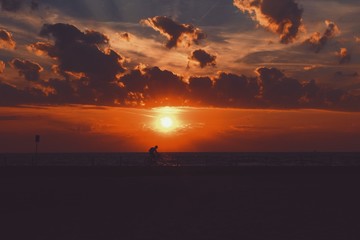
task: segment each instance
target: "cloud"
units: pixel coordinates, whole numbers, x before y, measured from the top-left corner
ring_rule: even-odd
[[[168,42],[166,43],[166,47],[170,49],[174,47],[181,46],[181,45],[185,46],[189,46],[194,43],[195,44],[199,44],[200,41],[206,38],[206,34],[200,29],[193,26],[189,24],[181,24],[176,22],[170,18],[163,16],[156,16],[156,17],[144,19],[140,22],[150,27],[159,32],[167,38]]]
[[[57,58],[57,57],[59,54],[56,47],[50,42],[36,42],[38,43],[31,44],[27,46],[27,49],[32,52],[33,52],[37,55],[41,56],[45,56],[47,55],[53,58]]]
[[[1,9],[5,11],[16,11],[20,9],[23,3],[23,1],[21,0],[2,0],[0,1],[1,7]]]
[[[115,83],[104,84],[99,86],[95,87],[89,84],[87,80],[82,78],[77,80],[63,79],[52,78],[48,80],[40,82],[41,85],[37,87],[40,89],[44,96],[41,100],[43,103],[52,104],[87,104],[105,106],[110,106],[117,105],[118,102],[122,102],[126,95],[125,91],[121,88]]]
[[[26,80],[31,81],[38,81],[40,78],[40,72],[44,71],[43,70],[43,69],[39,64],[26,60],[13,59],[10,63],[10,65],[14,68],[18,70],[20,76],[24,76]]]
[[[4,29],[0,29],[0,49],[3,48],[14,49],[16,47],[16,43],[13,38],[11,33]]]
[[[256,21],[262,26],[271,31],[280,35],[280,42],[285,44],[293,42],[297,36],[302,25],[302,15],[303,11],[294,0],[234,0],[233,4],[244,13],[246,12],[250,14],[252,18]]]
[[[326,20],[325,23],[327,27],[325,31],[322,35],[318,32],[313,33],[313,34],[309,39],[305,40],[304,44],[309,45],[310,49],[317,53],[327,44],[328,40],[332,39],[340,33],[340,29],[339,28],[335,23],[328,20]]]
[[[158,67],[151,67],[144,70],[146,76],[148,80],[148,88],[147,92],[152,96],[156,98],[170,98],[168,97],[177,98],[183,98],[186,93],[186,84],[183,80],[181,76],[177,75],[170,71],[166,70],[162,70]]]
[[[216,56],[208,53],[204,50],[200,49],[193,51],[190,57],[188,58],[191,60],[198,62],[201,68],[203,68],[207,66],[210,66],[215,67],[216,65]]]
[[[257,105],[255,97],[259,92],[259,86],[256,78],[250,78],[243,75],[238,75],[224,72],[220,72],[218,76],[214,80],[214,89],[216,93],[216,98],[218,102],[222,105],[243,106],[248,106]]]
[[[215,99],[214,98],[214,94],[215,92],[213,88],[213,83],[210,77],[190,77],[189,80],[189,86],[188,84],[189,89],[190,99],[192,102],[199,103],[208,103],[213,104]]]
[[[345,73],[341,71],[338,71],[334,73],[334,76],[337,77],[346,77],[355,78],[359,77],[359,76],[358,72],[349,73]]]
[[[120,78],[120,83],[122,83],[128,92],[128,98],[133,100],[134,96],[136,99],[140,97],[141,101],[147,101],[151,104],[156,103],[181,103],[185,100],[185,96],[187,93],[186,83],[183,81],[182,77],[177,75],[170,71],[166,70],[162,70],[158,67],[148,67],[143,69],[134,69],[129,73]]]
[[[4,62],[0,60],[0,74],[4,72],[5,67],[5,63]]]
[[[256,72],[259,76],[259,82],[261,87],[260,94],[263,100],[264,100],[271,105],[278,106],[290,107],[294,107],[298,105],[299,100],[303,94],[302,86],[298,80],[286,77],[279,69],[273,68],[267,68],[263,67],[256,69]]]
[[[148,79],[143,72],[142,72],[138,69],[134,69],[129,73],[123,76],[120,80],[125,86],[127,91],[130,92],[144,92],[147,87],[148,81]]]
[[[0,0],[1,9],[4,11],[15,12],[19,11],[21,9],[26,5],[30,7],[33,10],[37,10],[39,7],[39,2],[34,0],[29,1],[27,0]]]
[[[16,88],[16,87],[0,81],[0,106],[8,106],[29,103],[30,99],[30,94],[26,91],[21,90]]]
[[[0,105],[39,104],[89,104],[101,106],[113,106],[118,105],[131,107],[146,106],[161,106],[165,104],[169,106],[204,106],[246,108],[276,108],[280,109],[299,108],[308,108],[327,109],[347,111],[360,111],[360,97],[349,91],[318,85],[314,80],[308,81],[301,81],[288,77],[277,68],[260,68],[256,70],[258,77],[251,77],[221,72],[215,78],[205,77],[190,77],[188,83],[184,82],[181,77],[169,71],[154,67],[141,69],[135,69],[121,77],[118,83],[113,83],[97,88],[88,85],[86,80],[82,79],[74,81],[66,79],[50,79],[46,81],[38,81],[36,88],[19,89],[14,86],[0,82]]]
[[[336,53],[339,58],[340,58],[339,60],[339,64],[345,64],[350,62],[351,60],[351,56],[347,49],[345,48],[340,48],[339,52]]]
[[[120,38],[125,40],[129,42],[130,40],[130,34],[128,32],[124,32],[119,34]]]
[[[44,24],[39,35],[55,40],[53,45],[48,42],[40,42],[30,45],[29,48],[40,53],[46,53],[51,57],[55,58],[59,61],[59,65],[57,66],[58,72],[66,76],[70,73],[75,75],[84,76],[89,80],[90,84],[97,85],[110,82],[114,82],[117,78],[118,74],[125,72],[125,69],[122,65],[123,57],[109,47],[109,38],[100,32],[86,30],[84,33],[73,25],[61,23],[55,24]]]
[[[30,8],[33,10],[38,10],[39,9],[39,5],[40,5],[38,1],[32,0],[30,3]]]
[[[120,87],[117,83],[119,76],[125,72],[123,65],[124,58],[112,49],[109,43],[109,38],[102,33],[90,30],[81,31],[73,25],[61,23],[55,24],[44,24],[40,32],[40,36],[48,38],[48,42],[38,42],[27,46],[28,50],[35,52],[38,55],[46,55],[58,62],[51,68],[66,79],[60,79],[54,78],[46,81],[42,81],[40,89],[46,96],[45,101],[56,104],[61,103],[91,104],[100,105],[113,105],[116,103],[122,102],[126,95],[125,90]]]

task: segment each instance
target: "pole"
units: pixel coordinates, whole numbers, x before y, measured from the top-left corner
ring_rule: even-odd
[[[40,135],[36,134],[38,135],[35,135],[35,157],[33,163],[34,167],[36,164],[37,157],[38,151],[38,144],[40,141]]]

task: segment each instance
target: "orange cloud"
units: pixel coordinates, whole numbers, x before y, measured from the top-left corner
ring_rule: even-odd
[[[164,35],[168,40],[166,47],[170,49],[181,45],[190,46],[192,43],[199,44],[200,41],[206,38],[206,34],[200,29],[193,26],[189,24],[181,24],[176,22],[170,18],[163,16],[156,16],[156,17],[144,19],[140,22],[150,27]]]
[[[4,73],[3,72],[5,68],[5,63],[4,62],[0,60],[0,73]]]
[[[4,29],[0,29],[0,49],[3,48],[14,49],[16,47],[16,43],[13,38],[12,34],[8,31]]]
[[[312,49],[317,53],[327,44],[328,40],[333,38],[339,34],[340,34],[340,30],[338,26],[333,22],[329,20],[326,20],[325,23],[327,27],[327,28],[323,34],[322,35],[318,32],[313,33],[311,37],[303,42],[308,45],[309,45],[311,49]]]
[[[349,63],[351,59],[351,56],[346,48],[340,48],[339,52],[336,53],[337,57],[338,55],[340,59],[339,62],[341,64]]]
[[[119,34],[120,38],[125,40],[129,42],[130,40],[130,34],[128,32],[124,32]]]
[[[15,59],[10,62],[10,65],[14,68],[18,70],[20,76],[24,76],[26,80],[31,81],[38,81],[40,78],[40,72],[44,71],[43,70],[43,69],[39,64],[31,62],[32,61]]]
[[[57,55],[55,47],[49,42],[36,42],[38,43],[31,44],[27,46],[28,51],[30,51],[34,53],[39,56],[45,56],[47,55],[51,57],[56,58]]]
[[[250,14],[253,20],[257,21],[260,25],[269,30],[280,35],[280,42],[285,44],[293,42],[297,36],[302,25],[302,15],[303,11],[294,0],[234,0],[233,4],[244,13],[246,12]]]

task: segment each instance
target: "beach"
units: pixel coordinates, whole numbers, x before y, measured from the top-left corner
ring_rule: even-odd
[[[1,239],[185,239],[358,239],[359,220],[357,221],[360,212],[358,186],[360,175],[360,167],[1,167],[0,174]]]

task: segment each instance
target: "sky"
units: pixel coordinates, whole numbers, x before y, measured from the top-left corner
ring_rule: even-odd
[[[358,151],[360,147],[356,140],[360,137],[359,113],[360,109],[360,6],[356,0],[188,0],[107,0],[103,1],[87,0],[0,0],[0,152],[33,152],[35,134],[41,135],[41,150],[45,152],[130,151],[145,151],[152,145],[159,145],[159,151]]]

